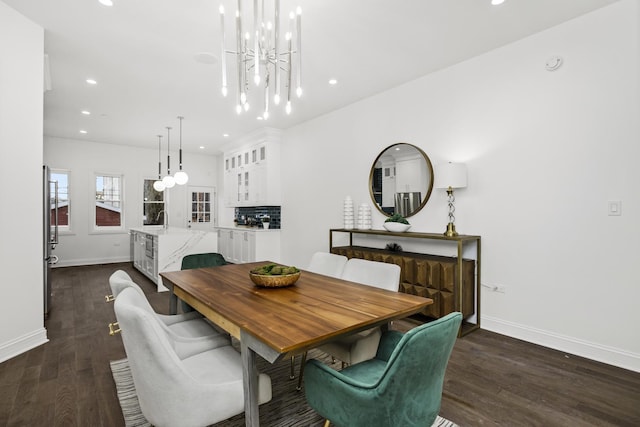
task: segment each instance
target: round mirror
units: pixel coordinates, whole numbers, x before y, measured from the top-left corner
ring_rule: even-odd
[[[369,187],[372,200],[380,212],[387,216],[398,213],[405,217],[409,217],[419,212],[428,201],[433,187],[434,175],[432,165],[427,155],[418,147],[405,143],[399,143],[390,146],[381,152],[375,160],[370,172]]]

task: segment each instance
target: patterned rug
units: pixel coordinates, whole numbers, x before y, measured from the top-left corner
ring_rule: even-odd
[[[289,380],[290,363],[288,359],[272,365],[258,357],[258,369],[272,377],[272,400],[266,404],[260,405],[260,425],[267,427],[322,426],[325,420],[307,405],[304,392],[296,390],[297,380]],[[151,426],[141,412],[127,359],[122,359],[110,362],[112,372],[124,418],[126,427]],[[245,427],[244,414],[240,414],[222,422],[213,425],[216,427]],[[456,424],[439,416],[431,427],[458,427]],[[329,362],[325,354],[313,349],[309,354],[308,358],[315,358]],[[299,368],[299,356],[296,360],[296,375]],[[334,367],[338,369],[339,361]]]

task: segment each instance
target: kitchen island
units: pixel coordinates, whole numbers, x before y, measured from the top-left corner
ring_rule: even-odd
[[[162,292],[168,290],[162,283],[159,273],[167,271],[176,271],[181,269],[182,258],[186,255],[198,253],[218,252],[218,234],[214,231],[206,231],[181,228],[171,228],[145,227],[130,229],[131,241],[131,253],[134,267],[157,284],[158,292]]]

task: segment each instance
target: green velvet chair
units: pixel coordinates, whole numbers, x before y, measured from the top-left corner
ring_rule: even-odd
[[[419,426],[430,427],[436,418],[440,408],[445,371],[462,319],[461,313],[455,312],[437,320],[417,327],[404,334],[397,331],[388,331],[383,334],[375,358],[349,366],[341,371],[337,371],[316,360],[308,361],[305,368],[305,392],[308,403],[318,413],[337,426],[348,427],[398,427]]]
[[[197,254],[192,254],[184,256],[182,260],[181,269],[182,270],[201,268],[218,266],[227,264],[227,263],[222,255],[218,253],[201,253]]]
[[[184,270],[220,266],[228,263],[220,253],[199,253],[197,254],[191,254],[183,257],[181,265],[181,270]],[[182,312],[185,313],[195,310],[182,300],[181,303]]]

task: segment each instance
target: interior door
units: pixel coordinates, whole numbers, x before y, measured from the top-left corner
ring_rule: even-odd
[[[188,208],[190,225],[192,229],[211,230],[217,225],[217,206],[215,205],[216,195],[216,191],[215,187],[203,187],[189,186],[188,191]]]

